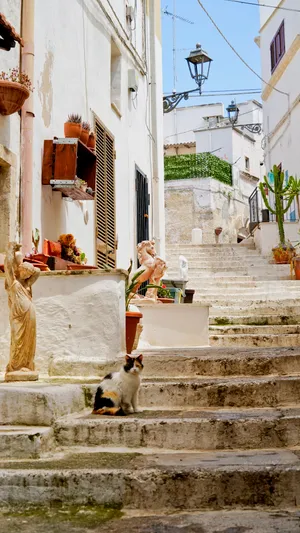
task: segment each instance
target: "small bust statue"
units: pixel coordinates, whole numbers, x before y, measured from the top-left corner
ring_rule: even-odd
[[[32,300],[32,286],[39,277],[40,271],[31,264],[24,262],[20,251],[21,245],[11,241],[8,245],[4,264],[5,268],[5,288],[8,294],[9,315],[11,331],[10,358],[6,370],[5,381],[25,381],[38,380],[38,374],[35,370],[34,361],[36,346],[36,320],[35,309]]]

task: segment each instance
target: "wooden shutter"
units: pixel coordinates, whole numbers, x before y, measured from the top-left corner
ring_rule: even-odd
[[[115,160],[114,139],[97,118],[96,120],[96,160],[97,164],[96,173],[96,208],[97,230],[97,267],[102,268],[106,265],[116,268],[116,233],[115,210]]]

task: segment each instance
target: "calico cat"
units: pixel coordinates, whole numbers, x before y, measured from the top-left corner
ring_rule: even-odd
[[[143,354],[135,358],[126,354],[124,366],[119,371],[107,375],[101,383],[96,392],[94,404],[93,414],[119,416],[125,415],[134,412],[138,412],[137,400],[141,379],[140,375],[143,368]]]

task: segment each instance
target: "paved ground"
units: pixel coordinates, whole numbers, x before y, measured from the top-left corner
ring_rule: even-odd
[[[44,508],[16,510],[10,510],[0,509],[0,533],[37,533],[38,531],[50,533],[129,533],[180,533],[300,533],[300,510],[297,512],[227,511],[182,514],[161,516],[124,516],[120,511],[111,509],[102,509],[98,507],[61,507],[56,506],[49,508]]]

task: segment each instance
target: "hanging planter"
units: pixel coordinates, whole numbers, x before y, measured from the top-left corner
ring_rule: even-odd
[[[13,114],[19,111],[22,107],[25,101],[30,95],[30,91],[33,91],[31,82],[26,74],[20,72],[18,68],[15,68],[6,73],[4,71],[0,72],[0,114],[5,116]]]

